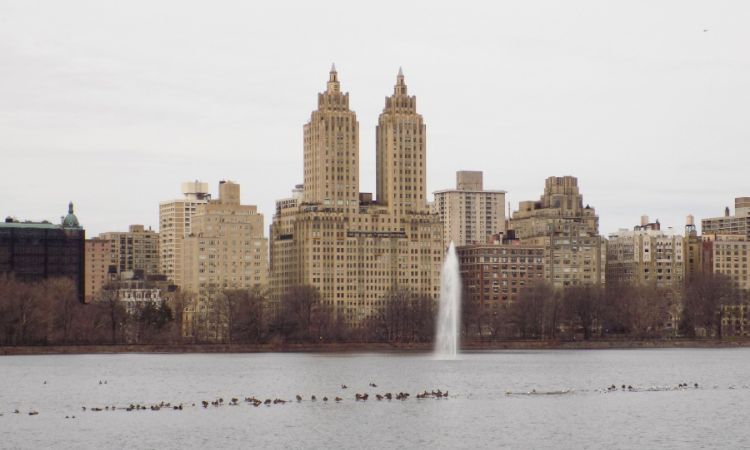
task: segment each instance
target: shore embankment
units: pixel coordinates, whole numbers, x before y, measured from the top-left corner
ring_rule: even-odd
[[[138,345],[134,344],[98,345],[0,346],[0,355],[84,354],[143,353],[289,353],[298,352],[321,353],[378,353],[401,352],[428,353],[432,351],[432,343],[276,343],[272,344],[158,344]],[[664,339],[662,340],[601,340],[579,341],[533,340],[472,341],[463,343],[461,347],[463,351],[532,350],[557,350],[636,349],[661,348],[717,348],[750,347],[750,339]]]

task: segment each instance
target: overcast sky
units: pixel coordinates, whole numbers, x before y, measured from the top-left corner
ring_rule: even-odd
[[[216,193],[220,179],[240,182],[243,203],[257,204],[269,225],[276,199],[288,196],[293,185],[302,182],[303,128],[325,84],[332,61],[360,123],[360,191],[375,191],[375,126],[386,96],[391,94],[399,66],[427,124],[428,192],[455,186],[455,170],[484,170],[485,189],[505,189],[514,210],[522,200],[538,199],[547,176],[575,175],[587,203],[597,209],[603,235],[636,224],[643,213],[681,230],[687,214],[704,217],[720,215],[736,196],[750,195],[750,1],[569,1],[437,2],[269,1],[265,2],[107,1],[0,1],[0,214],[35,220],[59,220],[71,199],[89,236],[139,223],[158,229],[158,202],[180,197],[180,182],[200,178]]]

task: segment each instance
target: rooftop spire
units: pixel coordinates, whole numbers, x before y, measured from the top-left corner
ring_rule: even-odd
[[[327,84],[327,92],[329,93],[340,92],[340,87],[337,75],[337,71],[334,63],[333,62],[329,74],[329,80]]]
[[[396,85],[394,89],[394,94],[397,95],[407,95],[407,88],[404,79],[403,71],[401,67],[399,67],[399,70],[397,76],[397,81]]]

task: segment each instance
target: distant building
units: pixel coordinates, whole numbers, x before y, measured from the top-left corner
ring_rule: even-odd
[[[462,246],[456,248],[460,264],[460,270],[464,292],[464,302],[472,302],[484,312],[489,312],[499,307],[508,305],[516,301],[523,287],[545,279],[545,264],[546,252],[544,247],[521,244],[518,240],[502,241],[502,236],[498,235],[492,242]]]
[[[117,273],[116,267],[112,262],[110,246],[110,239],[94,238],[85,240],[85,278],[84,301],[88,303],[95,299],[101,290]]]
[[[662,231],[658,220],[654,223],[648,223],[648,216],[643,216],[640,225],[635,226],[633,230],[623,230],[610,234],[607,246],[606,279],[607,283],[618,283],[638,285],[652,285],[659,288],[671,288],[681,286],[685,277],[684,248],[684,238],[670,230]]]
[[[750,197],[737,197],[735,200],[735,214],[731,216],[729,207],[726,207],[724,216],[711,218],[702,219],[702,229],[701,231],[703,235],[713,234],[720,235],[742,235],[750,240]]]
[[[197,320],[212,321],[216,316],[213,312],[216,307],[216,301],[225,289],[245,289],[266,287],[268,278],[268,241],[264,234],[264,219],[262,214],[258,213],[255,205],[240,205],[240,185],[229,181],[221,181],[219,185],[219,198],[198,206],[192,218],[191,232],[184,240],[183,246],[182,279],[183,284],[182,289],[197,294],[195,304],[187,306],[184,317],[186,321]],[[227,330],[225,323],[213,323],[208,329],[208,335],[201,338],[212,340],[223,340]],[[192,329],[189,325],[186,329]]]
[[[750,336],[750,304],[740,304],[738,305],[722,305],[720,308],[720,315],[721,337],[745,337]]]
[[[543,247],[546,253],[546,279],[556,286],[566,286],[584,284],[600,284],[605,282],[606,258],[606,241],[598,234],[598,218],[593,207],[583,205],[576,178],[571,176],[546,178],[544,193],[538,201],[524,201],[519,203],[519,210],[514,212],[510,222],[510,228],[523,245]]]
[[[271,228],[271,289],[274,305],[279,305],[289,288],[298,285],[311,285],[319,290],[322,304],[347,326],[356,327],[384,314],[389,293],[396,289],[406,289],[415,294],[437,298],[439,294],[439,274],[444,252],[441,224],[437,216],[429,212],[426,199],[426,130],[422,116],[417,112],[416,97],[408,95],[403,73],[398,73],[393,95],[387,97],[376,131],[377,197],[374,201],[371,193],[359,193],[359,126],[355,112],[349,109],[349,94],[341,92],[337,71],[332,67],[326,91],[318,95],[318,107],[304,126],[304,192],[296,206],[287,202],[278,204]]]
[[[698,234],[694,223],[694,219],[692,215],[688,215],[686,219],[684,243],[683,242],[684,258],[684,275],[685,281],[690,281],[696,278],[704,272],[704,250],[703,252],[704,243],[702,238]]]
[[[733,280],[741,290],[750,290],[750,265],[747,258],[750,257],[750,239],[742,235],[725,235],[719,234],[707,237],[708,240],[712,242],[712,253],[713,273],[719,273],[725,275]]]
[[[207,183],[195,181],[182,183],[183,198],[160,202],[159,209],[159,253],[160,273],[166,275],[168,279],[178,286],[182,286],[183,239],[191,233],[192,218],[199,205],[207,203],[210,198]]]
[[[145,229],[143,225],[130,225],[128,232],[107,232],[99,234],[99,238],[110,241],[110,264],[114,266],[117,273],[132,271],[139,271],[145,276],[156,275],[160,273],[159,254],[159,234],[151,229]]]
[[[80,300],[83,300],[85,288],[84,279],[85,232],[74,213],[72,201],[68,208],[68,214],[62,218],[61,224],[57,225],[47,222],[19,222],[9,218],[0,224],[0,273],[12,274],[21,281],[32,282],[55,277],[68,277],[75,283]]]
[[[434,192],[433,212],[438,214],[443,224],[443,240],[446,246],[451,242],[458,246],[486,243],[491,236],[505,232],[505,191],[499,190],[483,190],[483,175],[481,171],[458,171],[456,175],[456,189],[442,190]]]

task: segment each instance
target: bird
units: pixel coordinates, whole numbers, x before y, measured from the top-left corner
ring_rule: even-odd
[[[370,387],[377,387],[377,385],[375,383],[371,382],[369,384]]]
[[[348,387],[347,385],[343,384],[341,386],[342,389],[347,389]]]
[[[315,395],[312,395],[311,398],[312,401],[316,401],[317,399]]]
[[[323,399],[324,402],[327,402],[328,400],[327,396],[324,396]]]
[[[302,397],[300,395],[296,395],[296,399],[299,403],[300,402],[302,401]]]
[[[335,401],[338,402],[339,402],[343,399],[342,398],[337,396],[336,398],[335,396]]]

